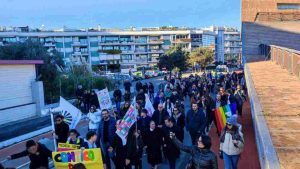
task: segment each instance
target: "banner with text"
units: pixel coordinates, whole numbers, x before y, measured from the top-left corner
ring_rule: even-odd
[[[62,143],[58,143],[58,147],[57,151],[59,152],[64,151],[75,150],[80,148],[80,146],[78,145],[72,144]]]
[[[112,104],[108,89],[106,88],[102,90],[96,92],[98,99],[100,107],[101,110],[106,109],[112,109]]]
[[[55,168],[58,169],[72,169],[74,165],[78,163],[82,163],[85,167],[87,169],[99,169],[103,168],[103,164],[101,152],[99,148],[95,149],[75,150],[66,151],[62,152],[53,152],[52,155],[53,160]]]

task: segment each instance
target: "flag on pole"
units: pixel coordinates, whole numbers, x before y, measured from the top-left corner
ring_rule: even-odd
[[[122,144],[125,145],[126,145],[127,140],[127,136],[130,129],[133,124],[137,121],[137,117],[138,115],[135,107],[133,103],[129,108],[127,112],[120,123],[117,128],[116,133],[122,140]]]
[[[216,120],[217,126],[217,128],[219,132],[220,133],[225,126],[228,118],[231,117],[231,116],[236,114],[236,103],[232,103],[234,104],[230,104],[220,107],[216,108],[215,113]]]
[[[146,98],[145,109],[147,110],[148,114],[147,115],[151,117],[152,117],[152,116],[154,112],[155,111],[153,106],[148,95],[149,94],[145,94]]]
[[[63,98],[64,97],[60,97],[60,106],[59,106],[61,111],[60,114],[64,116],[64,121],[68,124],[70,129],[74,129],[78,123],[81,119],[81,115],[82,115],[81,111],[74,106]]]

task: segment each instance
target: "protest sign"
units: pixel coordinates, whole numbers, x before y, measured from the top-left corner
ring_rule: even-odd
[[[57,150],[58,152],[63,151],[75,150],[80,148],[80,146],[78,145],[72,144],[62,143],[58,143],[58,149]]]
[[[100,107],[101,110],[106,109],[112,109],[112,104],[108,89],[106,88],[102,90],[96,92],[98,99]]]
[[[137,118],[137,113],[135,107],[132,105],[131,105],[128,110],[127,112],[120,123],[117,128],[116,133],[122,140],[123,145],[127,145],[126,144],[127,139],[126,138],[128,134],[129,130],[134,123],[136,122]]]
[[[72,169],[74,164],[81,163],[87,168],[85,169],[101,169],[103,168],[103,164],[101,152],[99,148],[95,149],[75,150],[66,151],[62,152],[53,152],[52,155],[53,160],[55,168],[58,169]]]

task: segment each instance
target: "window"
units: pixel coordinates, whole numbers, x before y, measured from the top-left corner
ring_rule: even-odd
[[[63,48],[63,43],[61,42],[56,42],[55,46],[58,48]]]
[[[132,55],[121,55],[121,59],[124,60],[132,60]]]
[[[65,42],[65,48],[71,48],[72,46],[72,42]]]
[[[300,10],[300,2],[299,4],[295,3],[278,3],[277,6],[278,9],[281,10]]]
[[[90,42],[90,46],[93,47],[98,47],[98,42]]]

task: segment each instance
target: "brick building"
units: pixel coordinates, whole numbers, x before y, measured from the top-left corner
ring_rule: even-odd
[[[249,61],[257,60],[261,60],[265,59],[265,56],[262,56],[262,50],[261,46],[266,45],[276,45],[293,49],[300,50],[300,0],[242,0],[242,39],[243,51],[242,55]]]

